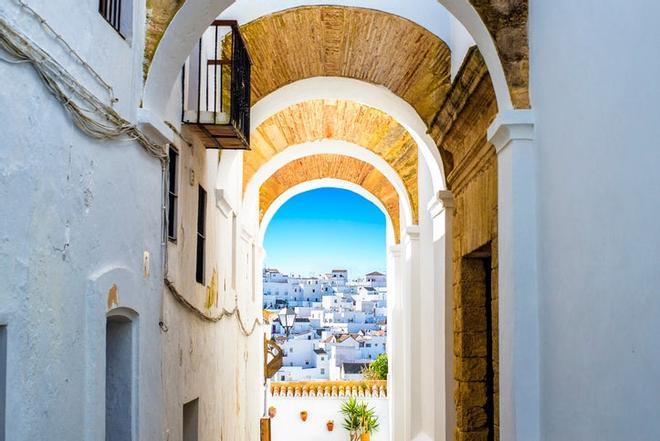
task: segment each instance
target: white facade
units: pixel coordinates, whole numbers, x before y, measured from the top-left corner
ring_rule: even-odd
[[[271,420],[272,441],[286,441],[291,439],[292,434],[296,434],[296,439],[305,440],[347,441],[348,433],[342,426],[343,416],[338,412],[345,399],[340,397],[268,397],[269,406],[274,406],[277,410],[277,415]],[[358,400],[367,402],[370,408],[374,409],[379,419],[380,429],[372,435],[371,440],[376,441],[385,441],[389,439],[388,398],[358,398]],[[326,422],[332,419],[335,424],[332,432],[328,432]],[[303,422],[300,417],[300,412],[307,409],[308,415],[307,421]]]
[[[308,301],[299,302],[297,292],[285,287],[294,285],[312,293],[330,291],[332,295],[323,295],[320,302],[312,302],[312,306],[295,306],[296,318],[288,340],[283,337],[285,330],[277,318],[273,320],[272,331],[284,352],[283,366],[276,375],[277,381],[294,381],[327,379],[336,380],[362,378],[361,371],[347,374],[342,369],[343,363],[368,363],[376,359],[379,354],[386,352],[386,315],[387,292],[385,287],[374,288],[366,277],[358,283],[347,281],[348,273],[342,269],[314,278],[304,278],[287,276],[274,269],[265,269],[263,273],[264,295],[264,308],[271,308],[275,296],[279,301],[278,305],[305,305]],[[375,283],[381,285],[379,278]]]

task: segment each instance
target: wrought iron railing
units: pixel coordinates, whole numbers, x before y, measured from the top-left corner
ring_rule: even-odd
[[[122,0],[99,0],[99,12],[114,29],[118,32],[123,35],[121,27],[122,7]]]
[[[182,122],[199,126],[201,131],[216,143],[218,148],[249,148],[250,108],[250,91],[251,61],[246,44],[242,37],[236,21],[230,20],[215,20],[198,42],[183,69],[182,82]],[[223,128],[213,128],[208,126],[226,126]]]

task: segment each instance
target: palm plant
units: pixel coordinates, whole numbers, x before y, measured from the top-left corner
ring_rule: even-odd
[[[378,430],[379,425],[377,417],[373,408],[369,408],[365,402],[358,402],[354,397],[350,397],[341,405],[341,412],[344,416],[343,426],[349,433],[350,441],[360,441],[363,434],[370,434]]]

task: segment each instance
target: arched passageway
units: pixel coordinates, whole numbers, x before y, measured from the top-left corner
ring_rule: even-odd
[[[489,243],[497,255],[497,229],[491,228],[497,213],[497,198],[492,202],[497,159],[485,133],[500,108],[527,107],[526,49],[514,43],[525,35],[526,6],[517,5],[498,10],[490,5],[446,2],[455,22],[464,24],[482,51],[468,50],[461,69],[452,75],[450,53],[457,42],[446,42],[419,24],[386,12],[340,6],[316,6],[289,9],[254,18],[242,26],[247,46],[255,58],[252,97],[256,118],[251,130],[251,151],[223,156],[219,166],[231,172],[220,178],[216,192],[235,230],[239,224],[246,242],[256,248],[260,219],[280,196],[306,180],[337,178],[359,183],[371,191],[388,211],[396,239],[390,251],[397,296],[392,320],[400,326],[396,372],[400,379],[391,396],[398,406],[393,413],[393,439],[410,439],[423,433],[446,439],[456,430],[460,434],[493,433],[499,427],[496,404],[497,351],[491,340],[486,358],[488,377],[468,378],[461,369],[480,356],[481,350],[467,347],[482,332],[487,340],[497,334],[496,307],[483,317],[491,323],[488,329],[461,327],[466,310],[461,297],[448,294],[464,285],[462,259]],[[155,94],[168,76],[160,50],[176,57],[182,41],[172,42],[166,32],[149,71],[145,92],[145,107],[165,102],[167,94]],[[356,162],[363,159],[334,157],[348,144],[370,151],[384,163],[376,171]],[[198,21],[197,12],[185,3],[169,27]],[[502,30],[502,24],[493,17],[512,17],[507,41],[515,50],[491,38]],[[419,335],[432,335],[430,352],[415,340]],[[476,412],[487,414],[486,425],[468,419]],[[473,388],[486,383],[486,398],[482,400]],[[455,194],[458,214],[453,215],[449,188]],[[386,32],[392,38],[376,39],[377,32]],[[327,89],[311,90],[313,84],[325,84]],[[351,170],[353,177],[340,174],[342,168]],[[453,238],[450,225],[459,220]],[[425,390],[435,390],[433,397],[425,396]],[[469,125],[470,118],[479,120],[473,128]],[[521,119],[519,125],[529,127],[528,120]],[[331,142],[338,142],[339,149],[333,151]],[[506,57],[500,58],[496,51],[502,50]],[[422,293],[435,293],[434,299]]]

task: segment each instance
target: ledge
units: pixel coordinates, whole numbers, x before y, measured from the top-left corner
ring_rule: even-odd
[[[298,398],[307,397],[328,398],[347,397],[360,397],[387,398],[387,380],[358,380],[356,381],[317,381],[295,382],[275,382],[270,384],[270,392],[273,397]]]
[[[508,111],[500,112],[497,116],[495,120],[489,128],[487,133],[489,142],[493,144],[498,154],[506,148],[512,141],[517,140],[532,141],[534,138],[534,127],[535,119],[533,110],[510,110]]]

